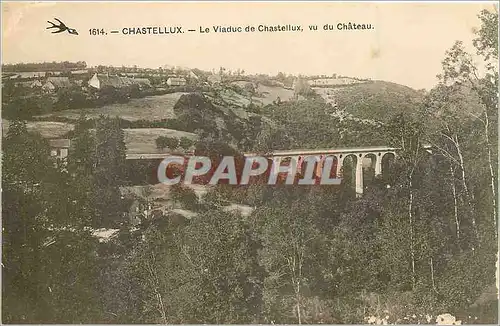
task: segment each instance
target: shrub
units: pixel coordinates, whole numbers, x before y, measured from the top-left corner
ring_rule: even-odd
[[[186,150],[193,146],[194,143],[195,142],[190,139],[186,137],[181,137],[180,139],[179,146],[184,149]]]
[[[172,150],[174,150],[178,148],[179,146],[179,139],[172,137],[165,137],[165,141],[166,147],[167,147]]]
[[[178,148],[179,146],[179,141],[178,139],[174,137],[160,136],[155,140],[157,148],[160,149],[168,148],[172,150],[174,150]]]

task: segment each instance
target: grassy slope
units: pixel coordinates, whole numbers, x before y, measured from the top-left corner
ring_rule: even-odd
[[[98,108],[75,110],[69,110],[53,113],[52,116],[64,117],[77,120],[82,111],[89,118],[97,118],[101,114],[113,117],[118,116],[124,120],[135,121],[143,119],[150,120],[160,120],[172,118],[174,117],[173,109],[179,98],[185,93],[173,93],[163,95],[153,96],[137,99],[132,99],[127,103],[122,104],[120,103],[108,105]]]
[[[315,88],[316,92],[322,96],[325,101],[335,107],[329,109],[318,101],[292,102],[278,107],[272,106],[265,109],[263,115],[267,124],[278,124],[297,134],[299,145],[304,147],[304,142],[308,139],[319,146],[338,142],[357,143],[351,136],[342,136],[346,132],[360,134],[357,124],[353,122],[343,127],[332,121],[327,111],[344,111],[356,118],[376,120],[384,122],[400,112],[413,112],[416,105],[422,100],[422,95],[409,87],[381,81],[334,88]],[[116,104],[94,109],[83,110],[90,118],[103,113],[129,120],[145,119],[150,121],[171,118],[181,119],[190,125],[189,131],[210,126],[226,133],[239,133],[248,122],[250,117],[258,115],[245,109],[249,101],[245,96],[229,89],[222,89],[202,94],[187,94],[179,93],[135,99],[125,104]],[[154,140],[161,134],[168,134],[167,130],[144,129],[133,134],[127,134],[126,140],[129,151],[155,151]],[[259,87],[258,92],[269,91],[267,97],[272,98],[280,92],[280,87],[265,88]],[[64,111],[55,114],[77,119],[81,112]],[[280,95],[282,101],[291,98],[292,91],[281,89],[285,92]],[[269,110],[276,111],[272,114]],[[360,127],[363,131],[366,127]],[[364,142],[368,141],[364,136]]]
[[[124,138],[127,148],[127,153],[168,153],[168,149],[163,151],[156,148],[155,140],[160,136],[176,137],[177,138],[186,137],[193,140],[197,140],[197,135],[192,133],[169,129],[161,128],[138,128],[134,129],[124,129]],[[66,133],[75,127],[71,124],[58,122],[42,121],[37,121],[35,122],[27,122],[27,127],[30,132],[38,132],[45,138],[51,139],[64,137]],[[9,121],[3,119],[2,124],[2,131],[4,136],[7,134]]]
[[[157,149],[155,141],[159,136],[175,137],[179,139],[182,137],[186,137],[193,140],[197,140],[197,136],[195,134],[176,130],[161,128],[137,128],[135,129],[124,129],[124,135],[125,141],[127,148],[127,153],[157,153],[168,152],[168,148],[166,151]]]
[[[270,104],[274,101],[276,101],[278,97],[283,101],[287,101],[291,100],[294,96],[294,91],[280,87],[272,86],[267,86],[259,84],[257,91],[262,97],[255,97],[254,100],[259,101],[264,105]]]
[[[255,96],[252,96],[252,103],[255,105],[264,106],[273,103],[279,97],[281,101],[287,101],[291,100],[294,96],[294,91],[292,90],[277,86],[268,86],[260,84],[253,83],[255,90]],[[250,104],[249,94],[245,95],[239,94],[231,90],[227,89],[221,94],[225,99],[227,101],[233,101],[233,103],[242,106],[246,106]],[[245,92],[245,85],[251,83],[246,81],[232,82],[231,84],[239,87]]]
[[[33,132],[38,132],[45,138],[60,138],[64,136],[68,132],[74,128],[74,125],[68,123],[47,121],[30,121],[26,123],[28,131]],[[9,121],[2,118],[2,132],[3,136],[6,136],[9,128]]]
[[[339,88],[334,88],[324,89],[318,92],[328,102],[335,103],[339,109],[344,111],[357,118],[375,120],[383,122],[387,121],[393,116],[399,113],[411,113],[416,105],[422,102],[423,95],[415,90],[405,86],[389,82],[379,81],[374,82],[361,84]]]

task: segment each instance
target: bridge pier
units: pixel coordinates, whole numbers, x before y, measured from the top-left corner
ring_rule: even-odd
[[[382,160],[383,154],[381,153],[377,153],[379,154],[374,157],[376,157],[375,162],[375,176],[381,175],[382,173]]]
[[[322,174],[322,172],[324,164],[326,157],[325,155],[320,155],[320,159],[316,166],[315,177],[320,177]]]
[[[342,160],[342,155],[335,155],[337,161],[336,172],[336,177],[339,178],[340,178],[341,174],[342,163],[343,159]]]
[[[363,193],[364,188],[363,183],[363,171],[362,154],[360,154],[356,159],[356,169],[355,186],[356,197],[361,197]]]

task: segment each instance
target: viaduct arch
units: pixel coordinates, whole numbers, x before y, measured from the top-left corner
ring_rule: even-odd
[[[311,156],[319,156],[319,163],[316,164],[316,175],[318,175],[323,167],[326,159],[333,156],[333,169],[335,169],[335,176],[341,177],[343,172],[344,167],[350,158],[354,158],[355,190],[357,195],[362,195],[364,190],[363,175],[364,159],[370,159],[370,165],[374,170],[375,176],[383,174],[383,160],[389,155],[396,157],[397,148],[381,146],[375,147],[350,148],[336,149],[304,150],[292,150],[276,151],[264,155],[271,158],[279,157],[283,161],[288,161],[294,158],[298,163],[298,171],[300,172],[305,158]],[[245,153],[245,156],[254,156],[259,154],[249,153]]]
[[[355,192],[358,196],[362,195],[364,190],[363,169],[366,164],[362,162],[370,159],[369,167],[373,169],[375,176],[388,172],[386,162],[388,157],[397,157],[397,152],[399,148],[384,146],[374,146],[370,147],[364,147],[331,149],[305,150],[279,150],[264,154],[252,153],[245,153],[244,157],[255,156],[264,156],[270,158],[279,157],[283,161],[294,159],[298,161],[297,168],[300,172],[305,158],[311,156],[319,156],[320,159],[316,166],[316,176],[323,167],[325,160],[330,157],[333,157],[333,168],[335,176],[342,177],[343,169],[347,165],[349,161],[354,161],[353,163]],[[169,153],[149,153],[133,154],[131,153],[126,155],[127,160],[163,160]],[[424,144],[423,148],[430,152],[432,146]],[[356,158],[352,160],[350,158]]]

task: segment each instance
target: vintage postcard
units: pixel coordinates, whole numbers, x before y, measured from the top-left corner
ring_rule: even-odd
[[[1,167],[2,207],[2,322],[6,324],[462,324],[498,324],[498,5],[494,2],[439,3],[423,2],[28,2],[3,1],[2,6],[2,158]]]

